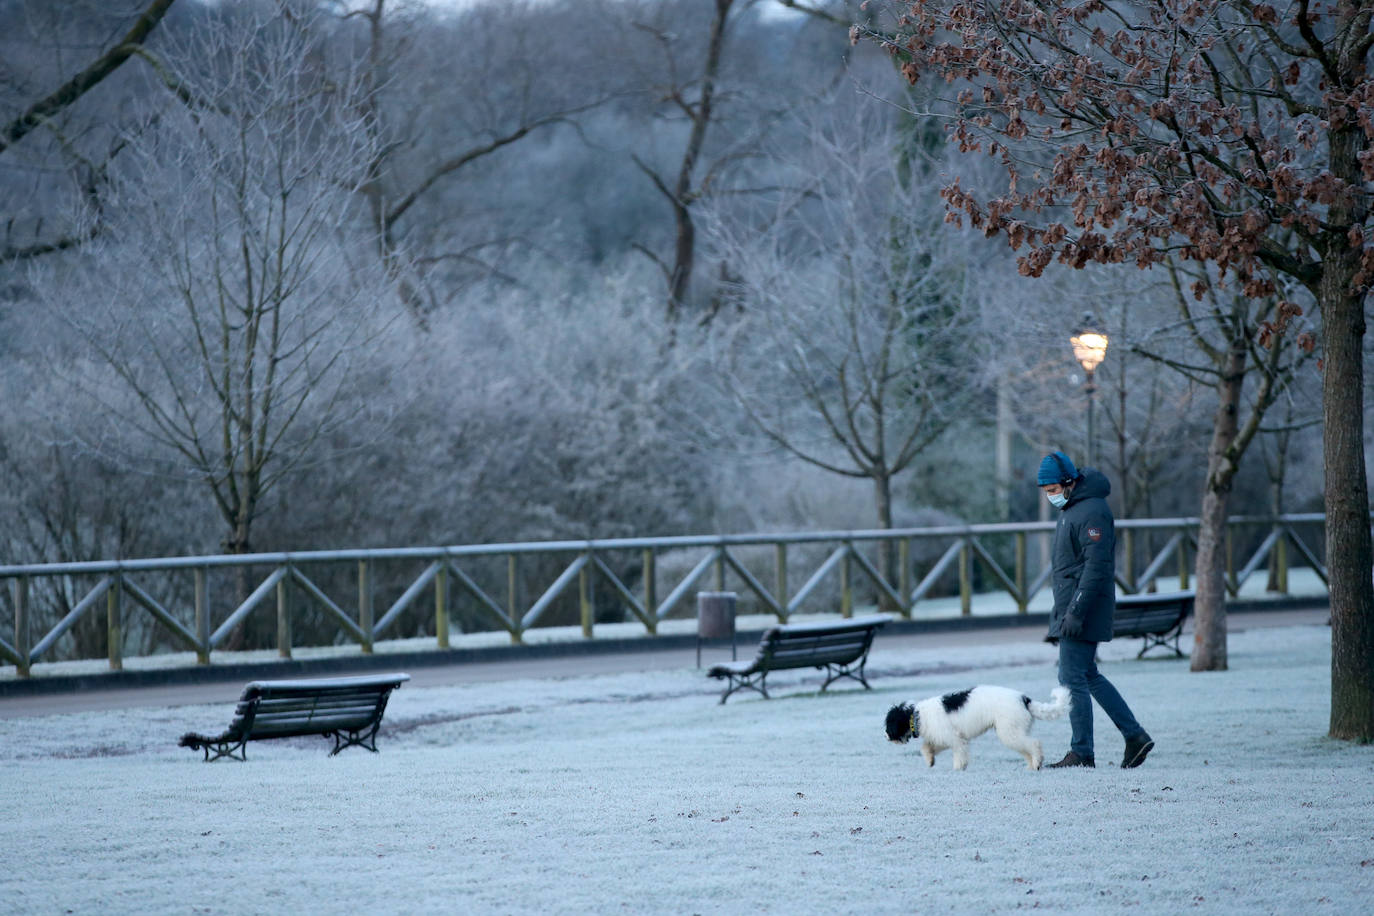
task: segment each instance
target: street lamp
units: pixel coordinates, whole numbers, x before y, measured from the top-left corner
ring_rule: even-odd
[[[1104,360],[1109,341],[1107,335],[1095,329],[1090,315],[1084,314],[1082,330],[1070,338],[1075,357],[1085,371],[1086,377],[1085,391],[1087,396],[1087,446],[1085,452],[1085,465],[1091,465],[1095,462],[1094,451],[1094,435],[1093,410],[1096,387],[1094,381],[1094,371]]]

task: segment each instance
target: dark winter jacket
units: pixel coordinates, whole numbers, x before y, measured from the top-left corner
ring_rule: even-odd
[[[1114,565],[1114,519],[1106,500],[1111,486],[1105,476],[1095,469],[1085,468],[1070,494],[1056,528],[1052,556],[1052,578],[1054,604],[1047,635],[1057,638],[1066,636],[1092,642],[1106,642],[1112,638],[1115,603]]]

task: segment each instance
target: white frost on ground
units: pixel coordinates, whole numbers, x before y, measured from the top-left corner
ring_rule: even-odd
[[[969,649],[883,651],[875,644],[871,693],[844,684],[817,695],[815,672],[770,678],[771,702],[746,694],[717,705],[718,687],[695,670],[401,688],[392,698],[376,755],[353,749],[331,758],[324,738],[255,743],[246,763],[211,763],[174,744],[182,731],[222,729],[233,710],[223,705],[0,719],[0,913],[297,913],[329,910],[438,913],[983,913],[1038,908],[1054,912],[1364,913],[1374,892],[1374,749],[1324,739],[1329,711],[1330,630],[1312,625],[1231,634],[1229,672],[1194,675],[1181,660],[1134,660],[1135,639],[1103,646],[1103,665],[1159,744],[1143,768],[1120,771],[1121,738],[1099,712],[1096,771],[1032,771],[990,735],[974,742],[970,770],[954,773],[948,751],[928,770],[914,748],[885,742],[881,722],[889,704],[983,683],[1004,684],[1045,700],[1055,680],[1052,649],[1027,643]],[[1067,720],[1035,725],[1051,760],[1068,747]]]

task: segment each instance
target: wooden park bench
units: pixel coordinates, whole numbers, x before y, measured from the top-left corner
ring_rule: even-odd
[[[757,690],[767,700],[766,677],[771,671],[812,667],[826,669],[828,675],[821,688],[822,692],[837,678],[847,677],[857,680],[871,690],[863,674],[868,653],[877,630],[890,620],[885,614],[834,622],[775,626],[763,632],[755,657],[749,661],[736,661],[714,666],[707,672],[709,677],[729,680],[720,701],[723,705],[731,694],[742,688]]]
[[[233,720],[222,734],[212,737],[190,732],[182,736],[178,746],[204,750],[206,761],[227,757],[246,761],[247,741],[292,737],[318,734],[335,740],[331,756],[346,747],[358,745],[376,753],[375,738],[391,691],[410,679],[406,673],[365,676],[293,680],[255,681],[246,685],[238,702]]]
[[[1142,658],[1147,651],[1157,646],[1170,647],[1178,658],[1186,657],[1178,645],[1183,625],[1193,607],[1195,591],[1185,591],[1140,595],[1130,595],[1117,598],[1113,631],[1114,637],[1143,637],[1144,643],[1136,658]]]

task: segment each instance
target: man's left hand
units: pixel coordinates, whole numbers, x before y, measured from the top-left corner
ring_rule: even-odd
[[[1066,615],[1063,619],[1060,629],[1062,636],[1070,638],[1076,638],[1082,635],[1083,629],[1083,621],[1081,617],[1070,615]]]

